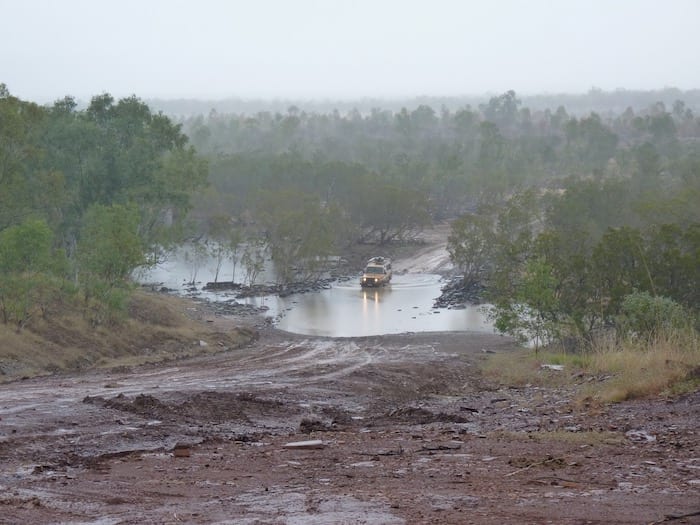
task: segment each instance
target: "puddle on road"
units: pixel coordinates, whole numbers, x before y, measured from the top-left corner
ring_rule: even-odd
[[[361,523],[369,525],[404,525],[405,519],[393,515],[387,503],[374,501],[363,501],[348,495],[333,495],[329,494],[315,495],[317,502],[314,507],[309,508],[310,497],[305,491],[299,492],[281,487],[274,487],[265,493],[240,493],[233,503],[245,508],[246,518],[235,523],[255,524],[264,522],[271,517],[275,518],[284,517],[283,523],[290,525],[319,525],[353,523]]]

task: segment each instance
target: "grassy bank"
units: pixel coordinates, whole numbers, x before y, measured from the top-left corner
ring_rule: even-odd
[[[63,371],[72,371],[103,367],[126,366],[159,362],[206,353],[217,352],[239,346],[251,340],[253,333],[244,328],[218,329],[205,321],[206,313],[204,306],[181,298],[160,294],[151,294],[140,290],[133,293],[125,318],[115,323],[94,327],[79,309],[64,306],[45,317],[38,316],[19,332],[14,325],[0,324],[0,382]]]
[[[621,342],[609,341],[600,341],[589,350],[575,354],[553,351],[541,351],[537,353],[528,348],[514,354],[499,354],[491,356],[484,366],[484,372],[486,376],[504,385],[515,386],[535,385],[546,386],[576,386],[579,398],[606,403],[659,395],[670,396],[700,389],[700,338],[695,330],[689,329],[673,331],[657,337],[650,341],[630,339]]]

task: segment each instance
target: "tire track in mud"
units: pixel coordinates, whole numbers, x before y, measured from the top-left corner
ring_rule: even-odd
[[[425,380],[416,371],[439,359],[452,360],[453,355],[438,351],[440,336],[373,337],[357,339],[303,338],[273,330],[248,347],[224,353],[179,361],[176,365],[95,371],[80,376],[46,377],[0,386],[1,426],[5,437],[0,443],[0,460],[7,460],[8,475],[39,469],[48,472],[70,468],[82,468],[116,455],[170,450],[179,441],[198,443],[209,438],[257,440],[259,435],[287,434],[301,429],[304,420],[328,429],[338,421],[348,424],[355,420],[370,420],[369,412],[386,408],[375,406],[377,395],[393,399],[415,398],[417,391],[415,385]]]
[[[331,374],[347,374],[371,361],[366,352],[357,360],[354,344],[346,345],[337,353],[329,342],[283,342],[240,360],[235,353],[217,356],[213,359],[193,360],[180,365],[156,369],[139,369],[132,373],[95,373],[78,378],[64,377],[41,378],[0,386],[1,423],[3,438],[0,444],[0,459],[13,457],[23,463],[29,460],[34,464],[57,464],[76,461],[67,457],[80,450],[87,455],[162,448],[171,445],[177,436],[186,437],[192,433],[186,420],[178,421],[177,410],[194,402],[211,404],[212,399],[199,399],[202,392],[216,393],[224,402],[229,395],[233,416],[240,413],[240,424],[227,423],[221,430],[225,434],[252,430],[265,412],[255,406],[255,400],[236,399],[235,394],[259,390],[267,390],[266,397],[274,397],[276,392],[298,384],[314,382],[314,364],[318,359],[335,367]],[[137,403],[145,404],[150,399],[150,410],[139,412]],[[109,401],[122,398],[121,405]],[[246,417],[245,413],[254,413],[253,419]],[[207,410],[201,414],[205,422]],[[106,401],[86,402],[91,399]]]
[[[367,348],[362,348],[354,342],[350,341],[341,342],[326,340],[315,341],[305,340],[299,343],[289,344],[281,352],[277,352],[272,356],[265,356],[260,359],[266,363],[266,372],[277,379],[281,385],[287,385],[303,383],[320,383],[332,381],[345,377],[364,367],[369,366],[377,361],[376,354]],[[270,367],[270,362],[274,363],[274,368]]]

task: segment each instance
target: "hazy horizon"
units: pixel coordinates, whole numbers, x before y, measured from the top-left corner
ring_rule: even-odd
[[[82,100],[107,91],[116,97],[135,95],[141,98],[180,99],[265,99],[334,100],[474,96],[515,90],[519,95],[588,93],[592,88],[604,90],[656,90],[672,87],[684,90],[700,88],[696,52],[700,47],[700,35],[694,26],[700,17],[700,2],[693,0],[620,0],[615,2],[571,0],[566,2],[501,0],[490,2],[436,0],[429,3],[404,0],[337,2],[315,0],[250,2],[214,0],[196,2],[158,0],[109,2],[32,0],[22,1],[0,0],[0,79],[16,97],[49,103],[68,94]]]

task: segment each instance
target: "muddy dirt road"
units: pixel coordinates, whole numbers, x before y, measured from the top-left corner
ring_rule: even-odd
[[[244,348],[165,364],[32,379],[0,385],[0,523],[19,524],[48,523],[138,524],[145,523],[309,524],[529,524],[597,524],[700,523],[700,449],[698,445],[699,393],[672,400],[637,401],[592,410],[573,402],[574,388],[501,388],[482,377],[478,364],[491,352],[512,351],[509,339],[478,333],[423,333],[348,339],[313,338],[280,332],[261,324],[258,340]],[[251,322],[247,319],[212,317],[203,309],[202,322],[217,330]],[[576,376],[577,384],[598,380],[594,377]]]
[[[676,400],[624,404],[593,414],[575,410],[565,390],[497,388],[482,379],[476,369],[484,351],[509,351],[509,340],[482,334],[426,334],[340,340],[310,339],[270,331],[249,348],[163,366],[22,381],[0,386],[0,457],[0,520],[4,523],[375,523],[648,523],[700,511],[700,456],[697,445],[698,394]],[[320,440],[322,448],[289,448],[287,443]],[[698,518],[688,517],[675,523],[696,523]]]

